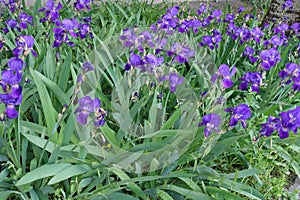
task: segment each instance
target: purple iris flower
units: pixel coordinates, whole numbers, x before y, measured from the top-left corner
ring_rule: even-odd
[[[281,77],[283,82],[287,77],[293,78],[295,78],[299,77],[300,70],[297,64],[293,63],[288,63],[286,66],[286,68],[278,73],[279,77]],[[291,81],[292,80],[287,80],[289,81],[285,84],[289,84]]]
[[[184,77],[179,78],[178,74],[173,72],[172,71],[169,75],[170,86],[170,90],[173,94],[176,90],[178,84],[179,85],[183,83]]]
[[[240,6],[238,10],[238,13],[241,13],[246,9],[242,6]]]
[[[16,30],[20,32],[21,31],[18,25],[18,22],[17,21],[12,19],[9,19],[5,22],[8,27],[5,27],[3,30],[4,33],[8,33],[9,31],[8,26],[11,30],[18,29]]]
[[[280,123],[280,119],[272,116],[269,116],[267,123],[265,123],[261,124],[262,128],[260,132],[261,132],[261,136],[267,136],[267,137],[271,136],[274,131],[279,129],[280,127],[281,129]]]
[[[219,115],[214,113],[210,113],[212,114],[208,114],[204,116],[203,115],[202,122],[198,124],[199,128],[201,126],[205,126],[204,133],[205,137],[208,137],[214,131],[219,132],[219,126],[221,122],[221,119]]]
[[[19,16],[20,22],[19,24],[22,29],[26,29],[27,28],[27,24],[33,25],[32,20],[33,22],[33,17],[29,15],[26,13],[20,13]]]
[[[216,18],[218,22],[222,21],[220,20],[220,16],[222,15],[222,10],[213,10],[211,14],[214,18]]]
[[[247,90],[249,85],[251,85],[252,92],[260,93],[259,92],[259,88],[262,84],[262,75],[258,72],[247,72],[244,76],[245,77],[238,79],[243,81],[239,84],[239,89],[242,90]]]
[[[91,63],[87,61],[85,61],[82,65],[83,71],[86,72],[94,70],[94,65]]]
[[[59,2],[57,6],[55,8],[55,2],[52,0],[48,0],[46,4],[46,7],[39,9],[39,12],[45,12],[45,17],[40,20],[40,22],[51,21],[49,22],[55,23],[56,23],[56,22],[60,16],[59,11],[61,8],[62,10],[62,4]]]
[[[254,27],[256,28],[253,28],[251,32],[252,34],[252,38],[258,43],[260,43],[260,37],[261,39],[264,35],[263,31],[258,27]]]
[[[284,70],[280,71],[278,75],[282,78],[282,82],[284,82],[284,84],[291,84],[289,83],[293,82],[292,89],[296,91],[300,91],[300,67],[298,67],[298,65],[294,63],[288,63],[286,66],[286,68]]]
[[[189,58],[194,56],[194,51],[189,48],[186,46],[184,46],[179,43],[176,43],[171,46],[171,50],[167,52],[167,56],[173,56],[175,53],[175,57],[176,59],[179,63],[188,62],[188,60]]]
[[[280,54],[276,48],[272,48],[268,50],[262,50],[261,54],[260,52],[260,57],[262,61],[262,68],[266,70],[268,70],[272,67],[276,65],[277,63],[281,61]]]
[[[74,4],[75,8],[80,11],[86,8],[88,10],[90,10],[90,5],[89,7],[90,0],[77,0]]]
[[[245,128],[247,125],[245,121],[246,120],[250,118],[252,114],[251,115],[251,111],[248,105],[244,104],[241,104],[233,108],[229,108],[225,109],[225,112],[229,112],[231,113],[230,124],[228,125],[232,126],[236,126],[240,120],[242,125]]]
[[[55,40],[53,46],[54,47],[58,47],[63,43],[65,43],[73,47],[74,45],[74,43],[70,41],[68,33],[74,38],[77,38],[77,34],[76,32],[79,28],[80,25],[78,21],[74,18],[75,19],[63,19],[62,22],[56,23],[57,27],[53,28],[54,36]],[[80,36],[80,33],[79,34]]]
[[[277,34],[285,35],[285,30],[286,32],[289,28],[288,24],[284,23],[280,23],[282,24],[278,24],[278,26],[274,27],[273,30],[274,33]]]
[[[138,67],[143,64],[142,60],[140,55],[136,54],[135,55],[134,53],[130,55],[129,62],[124,66],[124,70],[130,70],[131,66],[136,67]]]
[[[275,47],[284,45],[283,44],[283,40],[279,37],[277,35],[273,35],[275,36],[272,36],[270,40],[271,42],[274,46]]]
[[[285,0],[283,4],[282,5],[282,9],[284,10],[287,9],[285,10],[293,9],[293,1],[291,0]]]
[[[300,24],[296,22],[292,24],[291,27],[293,30],[296,36],[297,35],[299,34],[300,27]]]
[[[7,93],[8,94],[0,94],[0,103],[4,103],[6,106],[5,112],[6,116],[10,119],[16,118],[18,116],[18,112],[15,108],[16,105],[20,105],[22,101],[22,95],[19,95],[18,98],[13,98],[11,94]]]
[[[17,57],[21,55],[25,55],[26,56],[31,52],[35,58],[37,55],[37,53],[33,50],[34,42],[34,38],[31,36],[22,36],[22,35],[16,38],[16,43],[17,47],[13,50],[13,54]]]
[[[101,103],[101,101],[97,98],[96,98],[93,100],[90,96],[87,96],[83,97],[78,100],[79,104],[76,110],[75,109],[75,113],[77,116],[77,120],[80,124],[85,125],[87,124],[87,120],[89,116],[93,113],[94,113],[93,121],[96,126],[103,126],[104,124],[102,117],[104,118],[103,111],[100,107]],[[101,113],[101,117],[100,118],[99,113]],[[101,121],[101,122],[98,121],[102,120]],[[95,120],[96,118],[96,122]]]
[[[118,38],[123,42],[123,46],[125,47],[129,47],[128,48],[134,47],[135,43],[135,41],[137,37],[134,31],[135,30],[129,29],[125,29],[124,31],[123,29],[123,34]]]
[[[198,10],[197,9],[197,14],[200,15],[206,11],[207,9],[207,8],[206,4],[201,4]]]
[[[227,64],[224,64],[220,65],[218,72],[215,74],[213,76],[211,80],[214,83],[219,76],[223,77],[222,78],[223,87],[225,88],[229,88],[233,86],[233,80],[232,82],[231,78],[236,72],[236,68],[234,65],[233,67],[230,71],[230,69]]]
[[[254,49],[249,46],[247,46],[244,51],[243,54],[243,56],[248,56],[249,59],[251,63],[255,63],[258,59],[258,57],[256,56],[254,56],[255,50],[256,49]]]
[[[214,48],[218,48],[218,46],[222,39],[222,37],[219,31],[217,30],[213,30],[213,35],[211,36],[204,36],[203,35],[202,40],[199,44],[200,46],[204,46],[206,45],[211,49],[213,50]]]

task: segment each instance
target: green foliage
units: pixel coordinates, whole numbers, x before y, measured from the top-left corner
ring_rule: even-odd
[[[197,45],[201,37],[211,32],[212,28],[217,28],[222,32],[222,23],[212,25],[202,32],[197,33],[175,34],[169,37],[168,46],[175,42],[181,42],[191,47],[196,53],[194,58],[187,64],[174,64],[173,60],[166,61],[167,70],[174,70],[185,77],[183,84],[179,85],[173,94],[167,86],[137,70],[124,71],[124,67],[130,55],[128,49],[124,48],[119,39],[122,30],[129,27],[138,30],[145,30],[165,13],[164,5],[149,5],[145,2],[132,1],[130,4],[107,1],[99,5],[93,6],[89,12],[75,12],[70,3],[63,1],[62,17],[92,17],[92,40],[71,39],[76,44],[74,48],[64,45],[58,48],[53,48],[53,24],[38,23],[42,15],[38,10],[42,1],[38,0],[33,7],[24,10],[34,17],[34,25],[23,33],[34,35],[37,59],[30,54],[25,58],[23,101],[18,108],[19,114],[18,118],[0,123],[0,199],[146,199],[272,199],[291,195],[285,190],[292,175],[300,177],[299,157],[300,150],[299,135],[292,135],[284,141],[274,137],[251,141],[259,135],[260,124],[265,122],[267,117],[288,109],[299,103],[297,93],[290,95],[291,86],[278,87],[280,80],[277,74],[289,60],[299,61],[299,58],[290,55],[289,50],[297,48],[293,40],[285,47],[281,47],[282,61],[268,73],[267,87],[263,88],[259,95],[246,91],[231,91],[211,84],[211,79],[220,64],[238,65],[237,75],[239,76],[254,67],[241,55],[246,45],[239,45],[223,33],[224,39],[217,50],[211,50]],[[228,107],[244,101],[256,112],[245,130],[241,125],[234,128],[228,128],[229,117],[225,114],[220,114],[225,125],[219,134],[215,133],[208,137],[204,137],[204,127],[197,127],[200,117],[211,112],[222,113],[225,105],[216,103],[221,96],[226,98]],[[87,95],[101,99],[101,108],[108,111],[105,125],[95,129],[92,123],[85,126],[79,125],[74,114],[79,98]],[[14,49],[16,35],[12,29],[2,36],[9,50]],[[84,73],[81,66],[86,59],[96,67],[92,71]],[[0,56],[2,71],[11,55],[8,50]],[[201,98],[199,92],[208,91],[209,98]],[[247,25],[251,27],[257,26],[258,21],[250,20]],[[184,11],[181,16],[190,17],[194,12]],[[6,108],[1,104],[1,113]],[[81,74],[84,84],[80,85]],[[138,97],[134,96],[137,91]]]

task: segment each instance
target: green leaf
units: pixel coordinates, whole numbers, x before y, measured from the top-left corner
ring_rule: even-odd
[[[48,88],[55,94],[56,98],[60,101],[61,105],[67,104],[69,101],[69,99],[65,93],[61,90],[59,86],[48,78],[43,75],[40,73],[36,71],[36,75],[42,80],[47,87]]]
[[[6,200],[9,196],[13,194],[17,194],[22,195],[18,192],[9,190],[8,191],[4,191],[0,192],[0,199],[2,200]]]
[[[49,45],[47,45],[47,51],[46,56],[45,65],[43,69],[44,72],[47,77],[52,80],[54,79],[55,69],[56,71],[56,66],[55,59],[53,53],[53,48]]]
[[[30,67],[30,72],[36,85],[41,102],[45,119],[48,131],[48,134],[50,134],[55,125],[56,121],[57,112],[56,111],[53,107],[51,99],[47,91],[46,87],[43,82],[40,78],[37,71],[33,70]]]
[[[139,186],[133,182],[129,182],[127,185],[128,188],[134,193],[143,199],[146,199],[146,195],[145,194]],[[130,180],[130,177],[124,172],[120,169],[119,169],[116,167],[111,167],[110,170],[115,174],[122,180]]]
[[[160,186],[159,188],[163,190],[170,190],[178,193],[184,196],[185,199],[193,199],[197,200],[201,199],[202,200],[208,200],[213,199],[210,196],[204,193],[187,189],[173,185],[171,185],[167,184],[169,185]]]
[[[74,176],[80,175],[85,173],[91,170],[92,170],[88,165],[84,164],[79,164],[77,165],[73,165],[65,168],[55,175],[48,183],[48,185],[51,185],[62,181]]]
[[[67,54],[63,64],[62,64],[60,68],[61,68],[58,81],[58,86],[59,86],[61,90],[65,92],[67,88],[67,83],[68,83],[71,70],[72,54],[72,50],[70,50]]]
[[[34,182],[34,181],[48,177],[53,176],[59,173],[59,172],[67,167],[71,166],[71,164],[67,163],[58,163],[60,164],[56,164],[44,165],[40,167],[33,170],[34,171],[29,172],[22,177],[16,184],[16,186],[19,186]]]
[[[227,173],[226,178],[231,179],[239,178],[243,178],[255,175],[259,173],[261,171],[257,169],[248,169],[246,170],[242,170],[238,171],[235,173],[228,174]]]
[[[23,133],[23,137],[24,135],[28,140],[42,149],[44,148],[47,142],[47,140],[35,135],[32,135]],[[51,153],[53,152],[55,148],[55,144],[53,142],[49,141],[46,147],[46,150]]]

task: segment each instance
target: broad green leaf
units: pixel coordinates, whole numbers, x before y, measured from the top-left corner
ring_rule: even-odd
[[[55,94],[56,98],[60,101],[61,105],[67,104],[70,101],[66,94],[61,90],[59,86],[48,78],[43,75],[40,73],[36,71],[36,75],[42,80],[47,87],[48,88]]]
[[[15,191],[7,190],[9,191],[4,191],[0,192],[0,198],[1,200],[5,200],[9,198],[9,196],[13,194],[17,194],[21,196],[21,194],[19,192]]]
[[[40,78],[37,71],[34,70],[30,68],[30,72],[33,78],[36,85],[41,102],[45,119],[48,131],[48,134],[50,134],[55,125],[57,113],[55,109],[53,108],[52,101],[48,92],[47,91],[46,87],[43,82]]]
[[[239,178],[243,178],[256,175],[257,174],[261,171],[257,169],[245,169],[247,170],[242,170],[238,171],[235,173],[228,174],[227,173],[226,178],[231,179]]]
[[[67,163],[60,163],[56,164],[44,165],[40,167],[35,169],[32,171],[25,174],[16,184],[16,186],[19,186],[34,182],[34,181],[52,176],[56,175],[56,174],[67,167],[71,166],[71,164]]]
[[[69,178],[72,177],[83,174],[91,170],[92,170],[88,165],[84,164],[76,164],[78,165],[73,165],[65,168],[56,174],[48,183],[50,185],[60,182]]]
[[[200,200],[198,199],[205,200],[210,200],[214,199],[212,198],[208,195],[204,193],[187,189],[174,185],[173,185],[167,184],[169,185],[160,186],[159,189],[166,190],[170,190],[178,193],[184,196],[185,199],[189,199]]]

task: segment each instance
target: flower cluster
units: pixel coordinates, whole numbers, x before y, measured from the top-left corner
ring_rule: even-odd
[[[20,58],[16,57],[12,57],[8,62],[8,68],[2,71],[1,73],[2,77],[0,81],[0,84],[4,93],[5,94],[0,94],[0,102],[5,104],[6,106],[5,114],[9,119],[16,118],[18,115],[18,111],[14,107],[22,103],[22,88],[20,84],[22,80],[22,74],[23,68],[26,64]]]
[[[21,32],[22,29],[27,29],[28,25],[28,24],[32,26],[33,24],[33,17],[29,15],[28,14],[23,12],[24,13],[20,13],[19,16],[18,20],[10,19],[6,20],[6,25],[8,26],[4,28],[3,31],[5,33],[9,32],[9,29],[14,30],[18,30],[16,31]]]
[[[270,137],[277,129],[278,133],[278,134],[281,139],[287,138],[289,136],[289,132],[293,131],[296,135],[297,132],[300,127],[300,108],[298,105],[295,109],[287,111],[288,112],[283,112],[279,114],[279,118],[272,116],[269,117],[267,122],[263,124],[261,124],[262,128],[260,132],[261,132],[261,136],[265,136]]]
[[[91,32],[91,29],[89,24],[91,20],[90,18],[85,18],[82,23],[80,22],[75,18],[73,19],[63,19],[61,22],[59,21],[56,22],[56,27],[53,29],[55,41],[54,42],[53,47],[59,47],[64,43],[68,44],[68,45],[73,47],[74,46],[74,42],[72,42],[70,37],[84,39],[88,35],[92,38],[94,37],[93,36]]]
[[[21,1],[12,0],[8,0],[6,3],[6,0],[0,0],[0,4],[1,2],[5,7],[9,8],[9,10],[13,13],[22,8]]]

